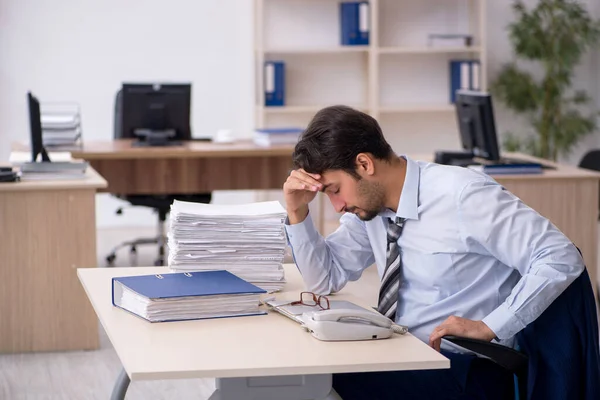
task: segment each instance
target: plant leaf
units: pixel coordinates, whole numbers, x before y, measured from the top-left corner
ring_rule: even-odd
[[[517,66],[513,63],[504,65],[497,78],[490,87],[490,91],[498,98],[505,103],[509,107],[520,113],[536,110],[539,106],[541,89],[535,82],[533,77],[529,73],[519,70]]]

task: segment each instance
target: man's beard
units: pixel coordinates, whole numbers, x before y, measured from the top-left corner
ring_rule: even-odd
[[[346,210],[349,212],[353,212],[363,221],[369,221],[375,218],[385,207],[385,191],[383,185],[377,182],[370,182],[360,179],[357,185],[358,196],[365,205],[362,207],[352,207]],[[362,215],[356,213],[357,208],[363,211]]]

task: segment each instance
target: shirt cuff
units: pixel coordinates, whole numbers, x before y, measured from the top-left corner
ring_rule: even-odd
[[[299,223],[289,225],[289,220],[287,217],[284,224],[289,243],[292,246],[314,241],[319,238],[319,234],[314,226],[312,219],[309,213],[303,221]]]
[[[506,303],[503,303],[482,320],[495,334],[497,339],[503,340],[511,338],[525,327],[525,326],[512,311],[510,311]]]

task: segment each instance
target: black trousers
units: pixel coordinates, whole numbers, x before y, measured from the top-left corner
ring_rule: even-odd
[[[442,354],[449,358],[451,365],[451,369],[411,371],[400,371],[333,374],[333,387],[344,400],[378,400],[445,399],[459,400],[468,399],[503,400],[514,399],[514,379],[512,375],[492,361],[470,355],[447,352],[442,351]]]

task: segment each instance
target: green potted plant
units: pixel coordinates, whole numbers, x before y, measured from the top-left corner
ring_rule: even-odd
[[[494,97],[516,113],[525,115],[531,123],[531,130],[523,134],[506,133],[503,144],[506,151],[523,151],[542,158],[556,160],[558,155],[567,155],[580,138],[593,132],[597,126],[598,111],[586,109],[590,99],[586,91],[572,88],[572,80],[575,68],[579,63],[583,55],[600,41],[600,21],[594,20],[579,2],[571,0],[541,0],[529,11],[521,1],[516,1],[512,7],[517,19],[508,26],[509,37],[516,59],[504,65],[499,74],[489,87]],[[527,70],[537,70],[542,72],[535,75]]]

